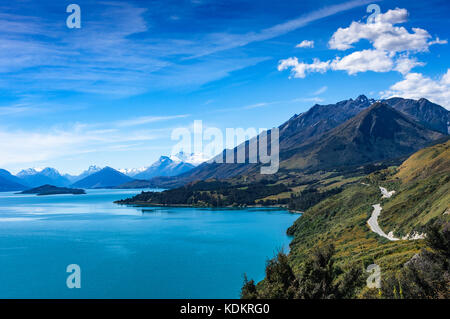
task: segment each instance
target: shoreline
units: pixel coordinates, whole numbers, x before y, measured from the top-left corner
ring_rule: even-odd
[[[136,207],[170,207],[201,208],[212,208],[217,209],[230,208],[234,209],[255,208],[270,208],[287,210],[289,213],[302,215],[304,212],[301,211],[291,210],[285,205],[266,205],[268,206],[260,205],[247,205],[233,206],[233,205],[213,207],[214,206],[204,206],[185,204],[163,204],[143,202],[125,203],[120,203],[119,201],[115,201],[112,203],[119,205],[131,206]]]

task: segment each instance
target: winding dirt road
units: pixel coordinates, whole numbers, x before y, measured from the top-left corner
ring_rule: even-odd
[[[385,233],[380,227],[378,223],[378,218],[381,213],[382,209],[381,204],[376,204],[372,206],[374,208],[370,218],[369,218],[367,222],[371,230],[381,236],[391,241],[396,241],[400,239],[394,237],[392,231],[388,234]],[[389,198],[396,192],[394,191],[387,191],[387,189],[382,187],[379,187],[382,194],[382,198]]]

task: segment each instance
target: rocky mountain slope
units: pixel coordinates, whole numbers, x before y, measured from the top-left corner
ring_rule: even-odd
[[[409,155],[429,143],[445,136],[442,117],[448,117],[449,111],[424,99],[417,101],[397,98],[389,99],[387,103],[382,103],[367,99],[365,96],[360,96],[355,100],[348,100],[329,105],[316,105],[306,112],[295,116],[280,126],[280,170],[312,170],[333,169],[365,164],[382,160],[390,160]],[[171,187],[179,186],[193,181],[214,178],[224,179],[242,175],[258,175],[260,165],[246,163],[242,164],[232,163],[204,163],[185,173],[175,177],[155,178],[150,181],[150,185],[154,186]],[[248,141],[245,146],[248,157]],[[233,152],[238,152],[236,147]]]

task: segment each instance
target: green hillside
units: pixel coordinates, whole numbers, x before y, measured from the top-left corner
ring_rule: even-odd
[[[315,279],[323,285],[330,262],[317,248],[330,249],[326,247],[334,247],[332,258],[336,270],[330,271],[335,277],[324,291],[335,297],[344,297],[341,290],[333,286],[332,282],[342,282],[353,276],[360,279],[358,287],[353,287],[348,298],[363,297],[399,297],[399,288],[405,296],[434,297],[443,292],[427,292],[427,296],[414,295],[410,280],[404,273],[413,264],[412,257],[419,261],[430,256],[427,250],[421,251],[434,237],[430,235],[427,239],[391,241],[371,231],[367,223],[373,210],[372,205],[379,203],[383,206],[378,225],[387,233],[393,231],[394,235],[400,238],[415,231],[419,233],[426,232],[433,225],[446,233],[438,238],[447,238],[443,248],[445,260],[428,273],[435,275],[436,268],[443,272],[446,268],[446,275],[439,273],[436,277],[448,282],[448,250],[450,191],[450,169],[449,141],[422,150],[414,154],[398,168],[392,167],[369,174],[357,183],[347,185],[343,191],[324,200],[305,211],[287,231],[293,238],[286,264],[280,255],[267,263],[266,278],[256,286],[252,294],[252,282],[247,282],[243,289],[243,297],[279,298],[274,289],[280,282],[273,278],[282,278],[281,271],[277,277],[273,275],[273,269],[284,269],[283,273],[293,271],[292,282],[282,284],[285,291],[297,291],[293,294],[282,295],[281,298],[297,297],[304,298],[309,296],[301,292],[302,283]],[[365,287],[365,279],[368,275],[364,271],[369,264],[376,264],[380,266],[384,277],[383,288],[377,292]],[[390,198],[382,199],[379,185],[397,192]],[[311,275],[311,264],[318,268],[316,275]],[[317,294],[311,297],[326,298],[324,294]],[[399,282],[411,288],[402,290]],[[403,276],[401,280],[395,276]],[[404,266],[408,262],[409,267]]]
[[[397,195],[386,201],[383,207],[383,213],[379,221],[382,228],[392,230],[397,237],[402,237],[413,232],[420,233],[424,231],[425,225],[434,219],[439,218],[448,219],[449,215],[444,213],[450,209],[450,141],[423,149],[413,155],[400,166],[392,181],[393,188],[397,191]]]

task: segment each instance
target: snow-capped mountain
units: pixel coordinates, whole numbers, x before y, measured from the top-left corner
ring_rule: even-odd
[[[132,181],[133,179],[112,168],[107,166],[99,171],[92,174],[78,181],[72,185],[72,187],[79,188],[106,188],[115,187],[128,182]]]
[[[176,154],[172,154],[170,157],[171,160],[175,162],[182,162],[191,164],[195,166],[196,166],[210,159],[205,154],[201,153],[191,153],[189,154],[182,151]]]
[[[16,176],[22,180],[24,184],[31,187],[35,187],[40,186],[46,184],[50,184],[56,186],[66,186],[70,184],[69,179],[61,175],[57,170],[53,168],[48,167],[46,168],[31,168],[24,170],[20,171]]]
[[[193,164],[184,162],[179,160],[175,161],[171,158],[166,156],[161,156],[159,160],[154,163],[149,167],[145,170],[134,176],[132,176],[136,179],[149,179],[153,177],[160,176],[175,176],[183,173],[195,167]]]
[[[79,175],[78,176],[64,175],[71,181],[69,182],[74,183],[82,179],[100,171],[102,168],[98,166],[94,165],[90,165],[88,169],[84,171]]]
[[[118,169],[118,171],[130,177],[138,179],[147,179],[156,176],[175,176],[185,172],[209,159],[202,154],[193,154],[195,153],[188,154],[184,152],[180,152],[169,156],[161,156],[158,161],[157,161],[150,166],[138,168],[124,169]]]
[[[122,169],[118,169],[118,171],[130,177],[133,177],[138,174],[148,169],[148,167],[143,167],[141,168]]]
[[[18,177],[30,176],[35,175],[44,170],[44,168],[30,168],[22,170],[20,172],[15,175]]]

